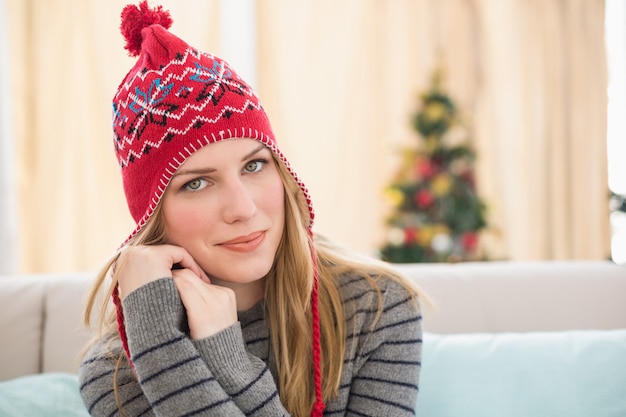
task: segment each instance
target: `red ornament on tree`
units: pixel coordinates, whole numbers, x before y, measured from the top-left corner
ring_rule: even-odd
[[[404,229],[405,235],[404,243],[407,245],[410,245],[415,243],[417,239],[417,229],[412,227],[411,227]]]
[[[428,179],[432,177],[437,171],[437,167],[434,163],[427,159],[423,158],[419,158],[416,163],[416,172],[419,178]]]
[[[415,198],[415,202],[418,207],[422,209],[430,207],[433,203],[435,199],[433,195],[429,190],[425,189],[421,189],[416,193]]]
[[[465,250],[470,252],[474,250],[477,246],[478,242],[478,235],[474,232],[467,232],[462,235],[461,234],[460,240],[461,244]]]

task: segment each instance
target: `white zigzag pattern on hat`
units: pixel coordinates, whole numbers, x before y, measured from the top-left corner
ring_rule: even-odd
[[[185,67],[184,71],[180,75],[172,73],[168,74],[167,78],[161,82],[163,86],[168,84],[170,80],[174,79],[181,81],[190,73],[202,75],[210,73],[198,70],[194,67],[187,65],[187,60],[190,55],[195,59],[192,49],[187,49],[182,60],[173,60],[160,70],[150,70],[143,73],[139,70],[131,80],[123,84],[118,90],[116,97],[123,91],[129,91],[128,100],[121,100],[117,103],[119,108],[127,108],[130,99],[140,104],[150,113],[159,115],[163,115],[167,112],[162,109],[154,109],[130,91],[135,79],[139,78],[143,81],[151,73],[162,74],[168,67],[176,65]],[[215,123],[222,117],[225,112],[229,110],[241,114],[251,105],[257,110],[262,108],[260,102],[257,104],[247,99],[242,108],[235,108],[231,106],[224,106],[216,117],[212,119],[199,115],[183,130],[168,128],[163,136],[156,142],[146,141],[139,153],[135,152],[131,150],[125,159],[120,158],[120,163],[127,164],[132,154],[136,158],[140,158],[147,146],[158,148],[162,145],[164,139],[168,133],[173,133],[184,134],[199,120],[208,123]],[[211,98],[222,84],[231,85],[231,82],[221,77],[224,73],[224,68],[223,66],[215,85],[206,99],[200,106],[189,102],[176,113],[168,113],[168,117],[178,120],[184,116],[189,108],[201,112],[208,104]],[[131,136],[123,136],[118,143],[120,152],[125,149],[125,145],[133,143],[136,136],[136,128]],[[142,124],[147,114],[144,114],[137,124]],[[214,60],[216,58],[212,55],[198,52]],[[251,90],[247,90],[247,94],[256,98]],[[161,92],[157,89],[152,98]]]
[[[151,73],[155,73],[161,75],[169,67],[175,65],[181,66],[186,65],[188,57],[191,55],[196,59],[201,56],[205,56],[212,60],[216,60],[218,58],[211,54],[198,51],[192,48],[188,48],[183,55],[183,57],[181,60],[177,60],[173,59],[166,65],[162,68],[158,70],[154,69],[148,70],[144,72],[138,70],[135,75],[128,81],[122,84],[118,89],[116,96],[123,90],[129,90],[134,84],[136,78],[140,78],[143,82],[147,76]],[[180,78],[177,79],[180,81],[185,74],[181,74]]]
[[[247,100],[242,107],[243,108],[238,109],[231,106],[225,106],[219,114],[214,118],[208,118],[199,114],[183,129],[177,129],[172,127],[168,127],[163,135],[156,142],[148,141],[144,142],[140,151],[138,152],[129,149],[126,158],[120,158],[119,162],[127,165],[132,155],[135,159],[140,159],[143,154],[145,149],[149,146],[158,149],[163,143],[165,138],[171,133],[182,135],[186,134],[198,121],[202,121],[206,123],[216,123],[222,116],[226,110],[228,110],[242,114],[245,112],[249,105],[253,105],[257,110],[261,108],[248,100]],[[124,144],[131,144],[135,135],[130,136],[132,137],[123,136],[119,143],[119,149],[124,151]]]

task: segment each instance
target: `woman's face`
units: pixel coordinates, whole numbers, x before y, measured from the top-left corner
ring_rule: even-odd
[[[233,139],[210,144],[193,153],[177,171],[165,193],[162,202],[168,243],[184,247],[215,283],[231,287],[254,282],[265,276],[271,267],[284,230],[284,191],[281,179],[270,149],[253,139]]]

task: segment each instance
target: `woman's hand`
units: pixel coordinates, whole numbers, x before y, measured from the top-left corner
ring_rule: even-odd
[[[119,290],[121,300],[136,289],[150,282],[161,278],[172,277],[176,286],[186,311],[191,337],[197,340],[214,334],[237,322],[237,308],[235,292],[229,288],[216,285],[212,285],[207,275],[186,250],[179,246],[163,244],[165,245],[137,246],[127,247],[122,252],[115,266],[115,274],[118,280]]]
[[[174,267],[187,269],[195,274],[198,279],[210,282],[207,276],[187,251],[181,247],[173,245],[154,245],[150,246],[131,246],[123,249],[114,267],[118,283],[121,300],[136,289],[154,280],[173,276]]]
[[[201,339],[213,335],[237,322],[237,306],[235,293],[232,289],[212,284],[206,280],[199,279],[196,273],[189,268],[173,270],[174,281],[186,310],[191,339]]]

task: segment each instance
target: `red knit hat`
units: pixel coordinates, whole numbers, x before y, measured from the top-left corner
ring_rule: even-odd
[[[143,227],[152,215],[173,175],[192,153],[206,145],[226,139],[251,138],[263,143],[277,155],[299,186],[308,204],[310,214],[309,231],[310,235],[314,216],[308,191],[277,146],[269,120],[258,98],[250,87],[227,62],[211,54],[201,52],[166,30],[173,24],[170,14],[159,6],[151,10],[145,0],[137,5],[126,5],[121,14],[121,30],[126,40],[126,48],[132,56],[138,56],[138,60],[121,83],[113,99],[113,126],[115,150],[121,169],[124,188],[130,212],[137,225],[128,240]],[[312,294],[314,383],[317,400],[312,415],[321,415],[323,408],[321,386],[317,266]],[[130,360],[119,293],[115,289],[113,296],[117,309],[120,334],[124,348]],[[314,248],[311,248],[314,264],[316,259]]]

